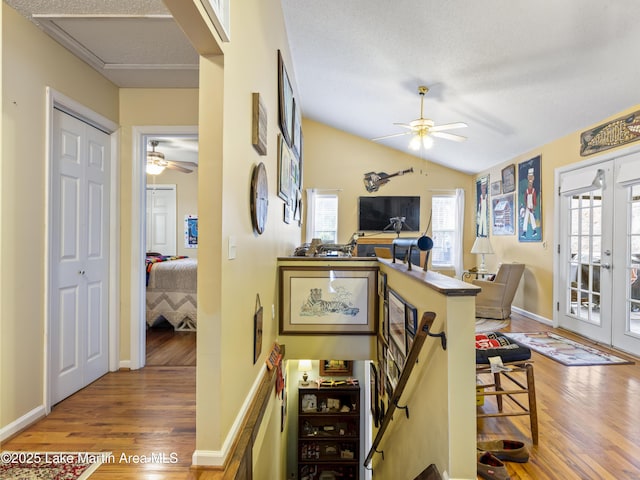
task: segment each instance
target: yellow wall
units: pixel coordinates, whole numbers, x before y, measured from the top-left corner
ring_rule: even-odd
[[[120,361],[130,360],[130,343],[131,279],[130,270],[132,250],[134,247],[131,242],[132,166],[133,145],[132,128],[136,126],[150,126],[154,125],[171,126],[193,126],[198,124],[198,89],[120,89],[119,101],[120,121],[120,225],[121,229],[120,246],[120,351]]]
[[[1,203],[2,232],[0,310],[2,320],[1,349],[2,353],[0,426],[4,426],[43,404],[45,325],[45,229],[47,205],[46,200],[46,113],[45,88],[49,86],[61,93],[81,103],[114,122],[118,119],[118,89],[89,66],[82,62],[3,2],[2,7],[2,60],[3,64],[2,87],[3,98]]]
[[[177,255],[185,255],[192,258],[197,258],[198,248],[186,248],[184,239],[185,219],[186,215],[197,216],[198,168],[189,174],[173,170],[165,169],[160,175],[146,175],[147,185],[172,184],[176,185],[176,243]]]
[[[431,196],[435,193],[452,192],[457,188],[463,188],[465,192],[465,210],[470,217],[474,211],[475,185],[472,176],[400,152],[390,148],[344,132],[308,119],[303,119],[304,144],[303,173],[304,188],[329,189],[338,189],[339,203],[338,242],[347,242],[358,226],[358,197],[380,195],[390,196],[409,195],[419,195],[421,199],[421,216],[419,230],[424,232],[428,224],[431,208]],[[376,193],[369,194],[364,187],[363,180],[365,172],[385,172],[389,174],[413,167],[414,172],[393,178]],[[474,259],[467,253],[475,236],[475,229],[465,221],[464,241],[465,265]],[[401,234],[407,237],[417,237],[420,233],[413,232]],[[374,238],[396,237],[392,232],[390,235],[381,235]]]
[[[281,7],[278,1],[251,0],[235,5],[231,23],[232,42],[224,45],[224,56],[210,56],[201,58],[200,81],[199,221],[198,318],[198,337],[197,450],[206,453],[222,449],[240,409],[264,364],[265,358],[276,337],[277,325],[271,313],[276,301],[276,257],[291,253],[300,242],[300,227],[282,222],[283,205],[276,192],[278,112],[277,83],[277,50],[282,50],[286,65],[291,65]],[[260,162],[264,162],[268,176],[269,208],[266,229],[261,236],[253,232],[250,214],[249,193],[252,170]],[[260,156],[251,145],[252,91],[261,93],[266,108],[268,124],[267,156]],[[253,321],[257,294],[264,308],[264,320],[262,352],[257,362],[253,363]],[[227,258],[230,239],[236,244],[236,259]]]
[[[519,163],[541,155],[541,185],[542,195],[543,237],[542,242],[519,242],[517,235],[505,236],[491,236],[491,242],[496,255],[486,255],[485,259],[489,270],[493,272],[499,263],[510,262],[521,262],[526,264],[525,273],[513,305],[548,320],[553,319],[553,284],[554,280],[553,263],[554,241],[554,214],[556,195],[554,195],[554,178],[555,170],[561,167],[591,159],[597,156],[581,157],[579,153],[581,133],[589,129],[638,110],[640,106],[637,105],[621,112],[618,112],[596,124],[560,138],[554,141],[510,160],[478,175],[480,177],[489,174],[491,182],[501,178],[501,170],[508,165],[515,164],[516,168]],[[614,150],[609,150],[601,153],[609,153]],[[617,149],[628,147],[627,145]]]

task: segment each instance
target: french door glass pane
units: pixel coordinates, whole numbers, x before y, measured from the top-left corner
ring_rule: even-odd
[[[568,270],[570,274],[567,279],[567,290],[569,298],[567,305],[567,314],[575,316],[582,320],[596,324],[600,324],[600,257],[602,237],[602,223],[601,190],[595,190],[578,195],[574,195],[570,201],[569,215],[568,241],[570,252]]]

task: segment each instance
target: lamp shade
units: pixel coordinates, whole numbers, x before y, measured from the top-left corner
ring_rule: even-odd
[[[471,249],[471,253],[476,254],[493,254],[494,251],[490,242],[489,237],[477,237]]]
[[[307,372],[311,370],[312,368],[312,364],[311,360],[299,360],[298,366],[298,370],[302,372]]]

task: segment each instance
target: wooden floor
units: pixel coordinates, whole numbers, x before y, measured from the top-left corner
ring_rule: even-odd
[[[2,445],[2,450],[43,451],[112,451],[117,461],[102,466],[91,476],[91,480],[104,480],[116,478],[124,480],[184,480],[196,478],[190,470],[191,456],[195,449],[195,366],[148,366],[141,370],[110,373],[56,406],[50,415]],[[540,438],[538,446],[532,447],[530,461],[524,464],[506,463],[512,480],[532,479],[539,480],[628,480],[640,478],[640,364],[590,367],[566,367],[533,351],[538,407]],[[478,423],[478,439],[511,438],[530,442],[528,417],[485,419]],[[121,455],[150,455],[157,452],[178,460],[175,464],[142,464],[120,462]],[[542,324],[514,314],[511,324],[504,331],[530,332],[553,329]],[[579,338],[562,330],[563,336]]]
[[[196,366],[196,332],[186,331],[176,331],[172,328],[149,328],[146,332],[146,366]]]
[[[530,462],[524,464],[506,463],[512,480],[534,479],[539,480],[631,480],[640,478],[640,429],[638,425],[640,418],[640,360],[631,358],[637,364],[625,365],[567,367],[533,351],[534,368],[539,422],[539,444],[531,448]],[[506,418],[486,418],[478,422],[478,439],[515,439],[531,443],[528,417],[510,417]],[[514,314],[511,325],[501,331],[528,332],[555,330],[540,323]],[[556,330],[562,335],[594,346],[596,345],[566,331]],[[496,402],[487,403],[485,408],[490,409]],[[625,355],[614,351],[619,356]]]

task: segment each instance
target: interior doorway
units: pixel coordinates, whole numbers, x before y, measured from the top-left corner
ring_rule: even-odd
[[[130,368],[135,369],[143,367],[146,363],[146,333],[147,328],[146,313],[146,255],[147,251],[146,238],[146,205],[147,175],[146,171],[147,153],[151,149],[150,144],[151,140],[174,139],[188,141],[197,146],[198,130],[197,126],[147,126],[133,128],[133,158],[138,160],[132,162],[132,189],[131,221],[132,243],[131,298],[131,355]],[[188,255],[181,252],[180,246],[184,239],[180,236],[185,229],[178,227],[177,254]],[[165,154],[167,159],[175,158],[169,149],[158,144],[157,150]],[[184,175],[192,176],[197,186],[197,166],[190,173],[176,172]],[[179,207],[176,216],[177,224],[184,220],[184,216]],[[189,213],[197,215],[197,203],[190,207]],[[168,180],[156,180],[159,183],[177,183],[180,181]],[[178,205],[181,188],[177,185]],[[189,256],[194,256],[196,250],[189,250]],[[155,180],[150,178],[150,183]],[[197,152],[195,162],[197,164]]]
[[[196,358],[197,304],[197,226],[192,225],[197,222],[198,160],[198,135],[179,135],[163,133],[147,135],[145,228],[146,232],[145,266],[146,280],[145,304],[146,308],[145,363],[151,366],[194,366]]]

